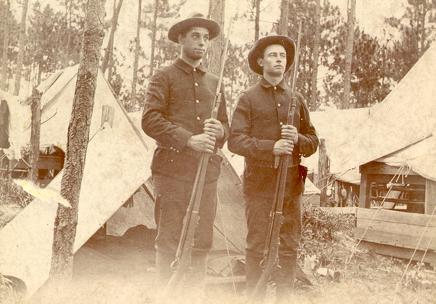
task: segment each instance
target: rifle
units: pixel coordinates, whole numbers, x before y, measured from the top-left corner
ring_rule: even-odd
[[[292,156],[287,154],[279,156],[279,161],[274,198],[270,214],[270,218],[268,232],[265,243],[265,246],[261,263],[263,271],[250,298],[251,302],[255,302],[262,298],[264,290],[272,273],[279,265],[278,265],[280,238],[280,231],[283,221],[283,206],[286,187],[287,172],[289,164],[292,164]],[[299,26],[295,58],[293,69],[293,76],[291,84],[291,99],[288,110],[287,119],[287,124],[293,125],[293,118],[296,105],[295,102],[295,91],[298,68],[300,45],[302,24],[300,20]]]
[[[183,278],[185,273],[189,268],[191,263],[191,256],[195,232],[200,219],[199,212],[208,164],[211,154],[209,153],[201,153],[199,164],[197,168],[196,174],[190,199],[186,213],[183,222],[183,226],[175,258],[171,265],[173,272],[168,283],[165,288],[164,295],[166,298],[170,293],[174,294],[175,290],[179,285]],[[211,113],[211,118],[217,118],[219,108],[221,104],[221,88],[225,64],[227,57],[227,52],[229,40],[229,36],[231,25],[233,20],[231,20],[229,26],[228,33],[221,59],[220,73],[215,96]]]

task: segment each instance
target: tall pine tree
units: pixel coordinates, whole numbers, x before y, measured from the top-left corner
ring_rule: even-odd
[[[103,21],[105,14],[105,0],[88,0],[86,12],[81,55],[70,123],[68,129],[68,138],[64,171],[61,182],[61,195],[70,203],[71,209],[59,204],[55,221],[54,230],[50,276],[52,282],[68,283],[72,278],[73,270],[73,249],[76,232],[78,216],[78,208],[82,178],[86,159],[86,153],[89,140],[89,133],[94,102],[94,98],[97,82],[97,77],[100,60],[100,52],[104,35]]]

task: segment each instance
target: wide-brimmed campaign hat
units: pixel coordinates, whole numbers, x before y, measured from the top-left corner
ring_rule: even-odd
[[[290,38],[286,36],[278,35],[271,35],[262,38],[256,41],[254,45],[250,51],[248,55],[248,59],[249,65],[251,70],[261,75],[263,74],[263,67],[258,64],[258,58],[263,57],[264,50],[270,45],[277,44],[281,45],[285,48],[287,60],[285,71],[288,71],[294,61],[295,53],[295,45],[294,41]]]
[[[172,41],[178,43],[178,38],[179,34],[183,33],[193,27],[202,27],[208,29],[209,33],[209,39],[213,39],[219,35],[220,31],[220,27],[217,22],[210,19],[205,18],[204,14],[198,13],[192,13],[189,17],[176,23],[172,25],[168,32],[168,38]]]

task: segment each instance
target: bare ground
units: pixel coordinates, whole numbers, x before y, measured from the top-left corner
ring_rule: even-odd
[[[155,283],[154,260],[154,252],[149,238],[140,229],[122,238],[107,237],[103,239],[90,241],[76,256],[75,263],[75,276],[73,289],[53,292],[44,289],[33,297],[30,303],[60,303],[65,304],[88,303],[103,303],[107,304],[124,303],[155,303],[158,289]],[[406,266],[406,261],[385,257],[359,249],[348,266],[345,266],[345,260],[337,260],[326,267],[335,271],[337,276],[333,277],[320,275],[318,269],[311,271],[310,278],[315,286],[308,287],[298,283],[294,303],[376,303],[385,304],[400,303],[414,304],[421,303],[436,303],[436,272],[422,267],[417,275],[417,265],[413,266],[403,281],[399,292],[395,293],[396,287]],[[246,303],[242,286],[238,284],[236,293],[231,285],[222,286],[208,285],[206,298],[200,303]],[[178,299],[176,303],[192,303],[182,299]],[[338,258],[345,253],[339,253]]]
[[[349,264],[345,262],[353,250],[355,242],[351,237],[349,227],[344,228],[336,225],[334,229],[328,225],[319,225],[320,220],[324,221],[324,215],[315,214],[316,221],[305,219],[304,244],[300,261],[314,286],[308,287],[298,282],[295,299],[288,303],[335,303],[425,304],[436,303],[436,271],[427,265],[411,265],[405,277],[401,280],[407,261],[378,255],[359,247]],[[159,288],[156,284],[154,266],[153,234],[142,226],[128,231],[124,237],[94,237],[76,254],[74,280],[68,288],[57,289],[44,286],[27,302],[31,304],[46,303],[76,304],[81,303],[100,303],[104,304],[127,303],[135,304],[156,303],[156,298]],[[200,303],[246,303],[241,284],[235,286],[229,285],[208,285],[206,298]],[[0,224],[5,224],[22,208],[10,203],[0,205]],[[0,283],[0,303],[17,303],[7,288],[3,288]],[[177,299],[176,303],[191,303],[191,300]],[[319,239],[330,239],[320,243]]]

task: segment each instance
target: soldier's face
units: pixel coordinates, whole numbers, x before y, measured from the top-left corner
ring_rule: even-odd
[[[185,55],[190,58],[194,60],[202,59],[206,53],[209,42],[209,32],[206,28],[198,27],[194,27],[184,34],[180,36],[179,41],[182,46],[182,50]]]
[[[286,52],[285,48],[281,45],[275,44],[269,46],[265,48],[263,57],[258,59],[258,63],[263,67],[264,74],[267,74],[271,76],[278,77],[284,74],[286,66],[287,61]]]

